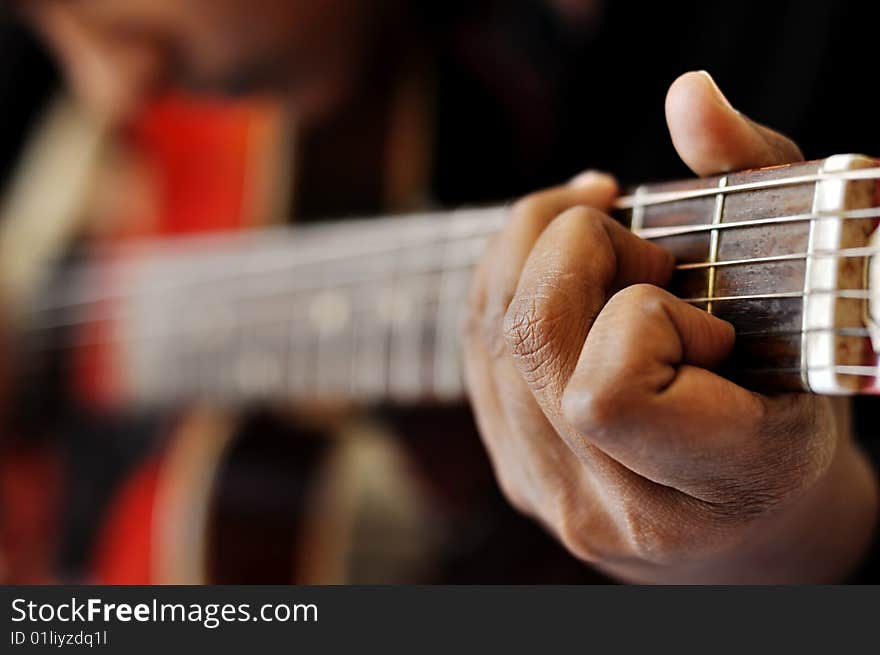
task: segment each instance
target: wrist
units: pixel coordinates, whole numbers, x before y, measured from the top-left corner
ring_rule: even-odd
[[[878,523],[878,481],[870,461],[852,440],[847,437],[840,445],[826,472],[810,487],[791,502],[769,513],[751,525],[733,545],[710,555],[683,559],[677,566],[637,565],[621,570],[605,569],[611,574],[626,581],[653,584],[810,584],[842,582],[859,567],[872,542]]]
[[[809,488],[791,503],[761,518],[748,532],[747,536],[724,556],[702,568],[702,581],[718,581],[767,584],[800,584],[840,582],[857,569],[871,544],[878,520],[878,494],[877,479],[871,464],[863,452],[850,438],[843,440],[826,472]]]

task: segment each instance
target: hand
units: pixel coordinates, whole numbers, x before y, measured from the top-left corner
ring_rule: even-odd
[[[856,566],[870,539],[877,514],[876,482],[870,466],[852,441],[846,404],[803,393],[763,397],[711,372],[730,352],[735,336],[731,325],[663,291],[674,266],[673,257],[656,245],[639,239],[604,213],[618,192],[612,178],[588,172],[565,185],[526,197],[512,208],[510,223],[486,251],[476,275],[464,328],[467,382],[479,425],[503,492],[514,506],[545,524],[574,555],[622,579],[643,582],[814,582],[839,580]],[[683,160],[699,175],[800,160],[802,154],[791,141],[735,112],[706,73],[687,73],[671,86],[665,107],[672,141]]]

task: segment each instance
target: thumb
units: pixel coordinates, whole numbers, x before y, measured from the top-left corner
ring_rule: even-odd
[[[687,72],[675,80],[667,93],[665,108],[667,123],[674,146],[682,160],[698,175],[709,175],[723,172],[802,161],[803,156],[796,144],[786,137],[753,121],[734,109],[707,72]]]

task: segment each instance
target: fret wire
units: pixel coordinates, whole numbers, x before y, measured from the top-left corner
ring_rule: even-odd
[[[410,335],[406,327],[406,316],[413,311],[411,299],[408,294],[404,292],[404,285],[412,284],[412,279],[405,279],[401,272],[403,265],[409,258],[410,253],[404,253],[405,258],[395,258],[391,276],[389,305],[387,309],[389,322],[389,346],[387,355],[388,387],[391,397],[398,397],[406,393],[407,382],[405,378],[408,350],[411,343],[407,342]],[[419,360],[417,356],[412,365],[417,367]]]
[[[645,208],[641,202],[641,198],[644,193],[644,185],[637,188],[632,196],[632,209],[630,225],[630,230],[633,232],[638,234],[642,229],[644,220]]]
[[[717,259],[718,248],[719,244],[719,232],[717,228],[722,222],[724,207],[725,195],[723,191],[727,184],[727,177],[724,176],[719,179],[718,186],[722,191],[715,196],[715,203],[712,220],[712,224],[715,228],[710,233],[709,258],[710,266],[708,274],[707,295],[710,299],[707,304],[706,312],[713,314],[713,304],[711,299],[714,295],[715,290],[716,272],[714,265]]]
[[[809,255],[805,260],[802,288],[805,295],[801,308],[801,327],[804,332],[801,341],[800,353],[801,381],[803,388],[808,391],[814,390],[807,367],[810,361],[811,340],[808,330],[813,319],[812,314],[812,306],[810,297],[806,295],[812,291],[813,285],[813,270],[815,261]],[[808,255],[817,249],[816,240],[816,233],[818,225],[815,219],[810,219],[808,226],[808,236],[806,250]],[[813,187],[812,213],[819,213],[823,210],[822,196],[823,185],[817,182]],[[820,167],[818,173],[824,174],[827,160]],[[835,246],[839,246],[839,242],[835,240]]]
[[[772,180],[763,180],[727,186],[724,193],[729,194],[762,189],[769,189],[787,186],[811,183],[828,180],[865,180],[880,179],[880,167],[867,168],[833,173],[819,173],[786,177]],[[713,186],[699,189],[659,192],[647,192],[638,201],[645,206],[651,206],[715,195],[717,188]],[[631,194],[620,198],[612,205],[616,209],[631,209],[635,201]]]
[[[722,230],[745,228],[783,223],[803,222],[815,220],[842,220],[872,218],[880,217],[880,205],[871,207],[826,214],[813,212],[785,216],[726,223],[714,226],[710,223],[695,225],[684,225],[664,227],[651,227],[645,228],[636,235],[647,240],[688,235],[717,229]]]
[[[461,275],[446,265],[454,255],[454,237],[458,227],[453,223],[449,223],[449,238],[443,245],[441,260],[445,263],[437,285],[437,298],[436,313],[437,323],[432,361],[433,365],[431,387],[435,397],[446,398],[461,392],[462,376],[460,368],[457,317],[462,306],[465,294],[460,291],[468,289],[468,284],[459,279]]]

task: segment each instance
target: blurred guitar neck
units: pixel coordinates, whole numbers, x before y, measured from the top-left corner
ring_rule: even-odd
[[[256,400],[387,402],[448,401],[464,397],[457,329],[473,269],[488,238],[504,225],[505,207],[336,223],[252,233],[140,243],[108,253],[95,252],[87,262],[72,269],[24,317],[25,342],[21,359],[33,369],[37,361],[64,356],[69,365],[65,381],[93,401],[123,405],[178,404],[199,399],[229,407]],[[860,156],[837,156],[825,160],[697,180],[642,186],[618,202],[617,215],[637,233],[670,249],[679,259],[672,292],[733,323],[739,336],[728,374],[755,388],[772,391],[807,390],[822,393],[873,393],[878,363],[871,340],[871,270],[872,238],[880,213],[876,161]]]

